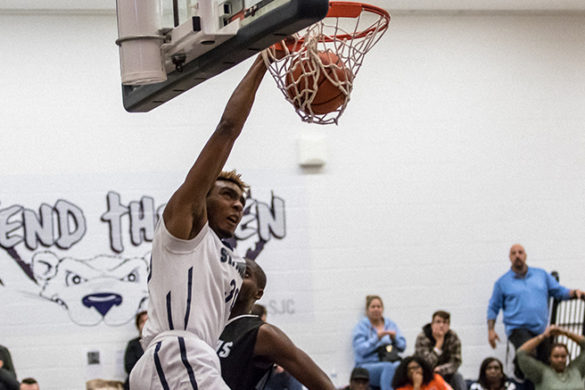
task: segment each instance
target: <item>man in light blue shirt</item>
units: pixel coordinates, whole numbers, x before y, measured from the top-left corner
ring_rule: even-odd
[[[572,290],[562,286],[547,272],[541,268],[527,267],[526,262],[526,253],[522,245],[516,244],[511,247],[510,252],[511,269],[496,281],[487,311],[488,333],[488,339],[492,348],[496,348],[496,340],[500,340],[498,335],[495,331],[495,324],[499,311],[503,308],[503,320],[508,338],[516,349],[528,340],[543,332],[548,324],[548,306],[549,298],[553,297],[560,300],[566,300],[574,297],[584,299],[585,292],[576,289]],[[546,361],[548,357],[546,345],[538,351],[538,358]]]

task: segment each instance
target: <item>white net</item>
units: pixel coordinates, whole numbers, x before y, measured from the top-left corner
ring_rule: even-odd
[[[337,124],[349,101],[355,78],[362,64],[364,56],[378,41],[387,29],[390,17],[387,12],[376,7],[356,3],[330,2],[330,10],[326,18],[265,50],[263,56],[269,71],[287,100],[293,105],[297,113],[304,122],[323,124]]]

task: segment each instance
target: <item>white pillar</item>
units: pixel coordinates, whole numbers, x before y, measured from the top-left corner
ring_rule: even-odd
[[[130,85],[150,84],[165,81],[166,75],[161,49],[162,40],[158,37],[162,15],[162,6],[160,0],[117,0],[117,10],[119,38],[117,42],[119,46],[121,74],[123,84]]]

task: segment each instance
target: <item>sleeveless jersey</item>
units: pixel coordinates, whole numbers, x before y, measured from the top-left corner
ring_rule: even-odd
[[[224,380],[231,390],[244,390],[263,389],[266,382],[271,372],[272,362],[268,362],[258,358],[253,357],[254,348],[256,343],[259,327],[265,323],[257,315],[244,315],[233,318],[229,321],[220,337],[217,347],[217,353],[220,359],[222,376]]]
[[[187,240],[178,239],[170,234],[161,218],[157,226],[153,242],[150,270],[148,278],[149,299],[148,310],[148,318],[143,331],[142,344],[145,350],[155,337],[164,331],[187,331],[214,348],[227,321],[241,285],[246,266],[245,261],[223,243],[207,223],[193,239]]]

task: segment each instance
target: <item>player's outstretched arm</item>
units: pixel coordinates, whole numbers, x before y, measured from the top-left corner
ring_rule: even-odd
[[[206,196],[222,169],[230,153],[234,143],[240,133],[251,110],[257,90],[266,71],[266,67],[261,57],[257,57],[250,69],[236,88],[228,102],[218,125],[190,170],[184,182],[172,196],[167,204],[163,213],[165,224],[169,232],[174,236],[181,239],[189,239],[194,237],[207,222],[206,205]]]
[[[269,324],[263,324],[259,329],[254,355],[263,357],[281,366],[310,390],[335,390],[335,387],[328,377],[305,352],[295,346],[293,342],[278,328]]]

